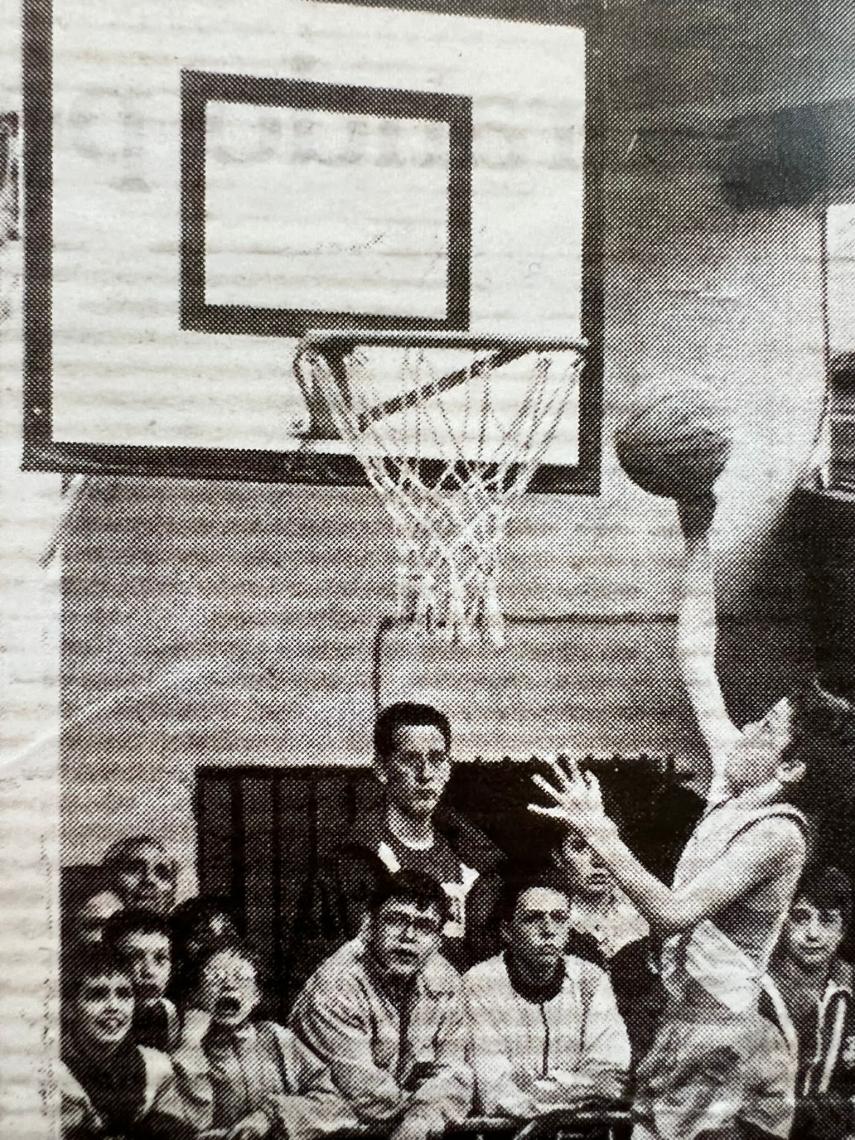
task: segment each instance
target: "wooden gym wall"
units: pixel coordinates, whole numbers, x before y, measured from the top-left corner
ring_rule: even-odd
[[[734,400],[740,437],[721,488],[719,597],[724,616],[721,667],[733,714],[746,719],[783,691],[812,656],[802,617],[802,578],[787,498],[813,434],[824,385],[818,210],[813,206],[738,209],[722,195],[726,123],[732,115],[853,94],[848,53],[853,37],[851,5],[797,2],[757,5],[718,0],[711,4],[609,3],[601,48],[607,55],[606,200],[606,441],[602,494],[594,499],[530,497],[513,526],[502,595],[514,618],[508,655],[411,652],[399,630],[381,628],[392,602],[392,560],[386,515],[368,490],[145,481],[102,481],[64,551],[63,695],[66,724],[63,745],[64,858],[67,863],[97,858],[108,841],[131,830],[161,832],[183,861],[182,894],[194,890],[196,766],[365,764],[374,702],[410,694],[434,699],[451,709],[464,755],[500,745],[678,751],[695,765],[700,749],[676,677],[672,631],[680,551],[673,507],[634,490],[617,469],[607,442],[612,424],[638,377],[712,376]]]

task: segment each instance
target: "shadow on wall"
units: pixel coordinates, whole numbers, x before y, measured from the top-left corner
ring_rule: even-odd
[[[815,668],[814,644],[805,616],[808,597],[808,584],[803,567],[803,539],[804,515],[792,497],[750,546],[746,542],[738,574],[733,574],[722,591],[730,595],[728,605],[720,605],[718,660],[719,674],[732,717],[738,725],[754,720],[790,689],[808,680]]]

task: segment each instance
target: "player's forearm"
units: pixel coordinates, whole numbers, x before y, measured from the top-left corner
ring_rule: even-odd
[[[603,823],[596,827],[585,830],[584,837],[610,871],[620,886],[643,916],[660,934],[667,935],[678,932],[696,923],[700,919],[691,900],[676,894],[647,870],[619,837],[616,825],[604,816]]]
[[[705,739],[714,765],[718,762],[728,739],[734,731],[724,700],[716,669],[717,622],[712,557],[708,532],[686,536],[686,553],[677,628],[677,656],[683,681],[700,730]]]
[[[681,669],[688,682],[706,678],[710,672],[715,676],[715,655],[717,634],[712,560],[708,536],[687,539],[682,579],[677,630],[677,653]]]

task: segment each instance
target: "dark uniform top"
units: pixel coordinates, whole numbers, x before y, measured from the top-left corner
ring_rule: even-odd
[[[452,810],[440,810],[435,819],[436,839],[431,849],[408,848],[389,833],[382,807],[357,820],[333,856],[324,862],[308,885],[297,916],[294,943],[298,959],[291,963],[292,994],[323,959],[360,931],[369,899],[384,875],[399,869],[420,870],[441,884],[450,901],[452,915],[444,931],[442,952],[460,972],[498,952],[498,903],[501,886],[502,853],[485,836]]]

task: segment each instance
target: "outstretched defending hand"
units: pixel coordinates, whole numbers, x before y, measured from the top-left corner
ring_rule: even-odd
[[[600,831],[610,823],[604,811],[599,781],[592,773],[582,771],[576,761],[570,757],[562,756],[554,758],[548,757],[544,759],[549,766],[554,779],[550,780],[536,773],[532,777],[533,782],[553,803],[549,806],[530,803],[527,808],[532,812],[562,821],[586,838],[594,832]]]

